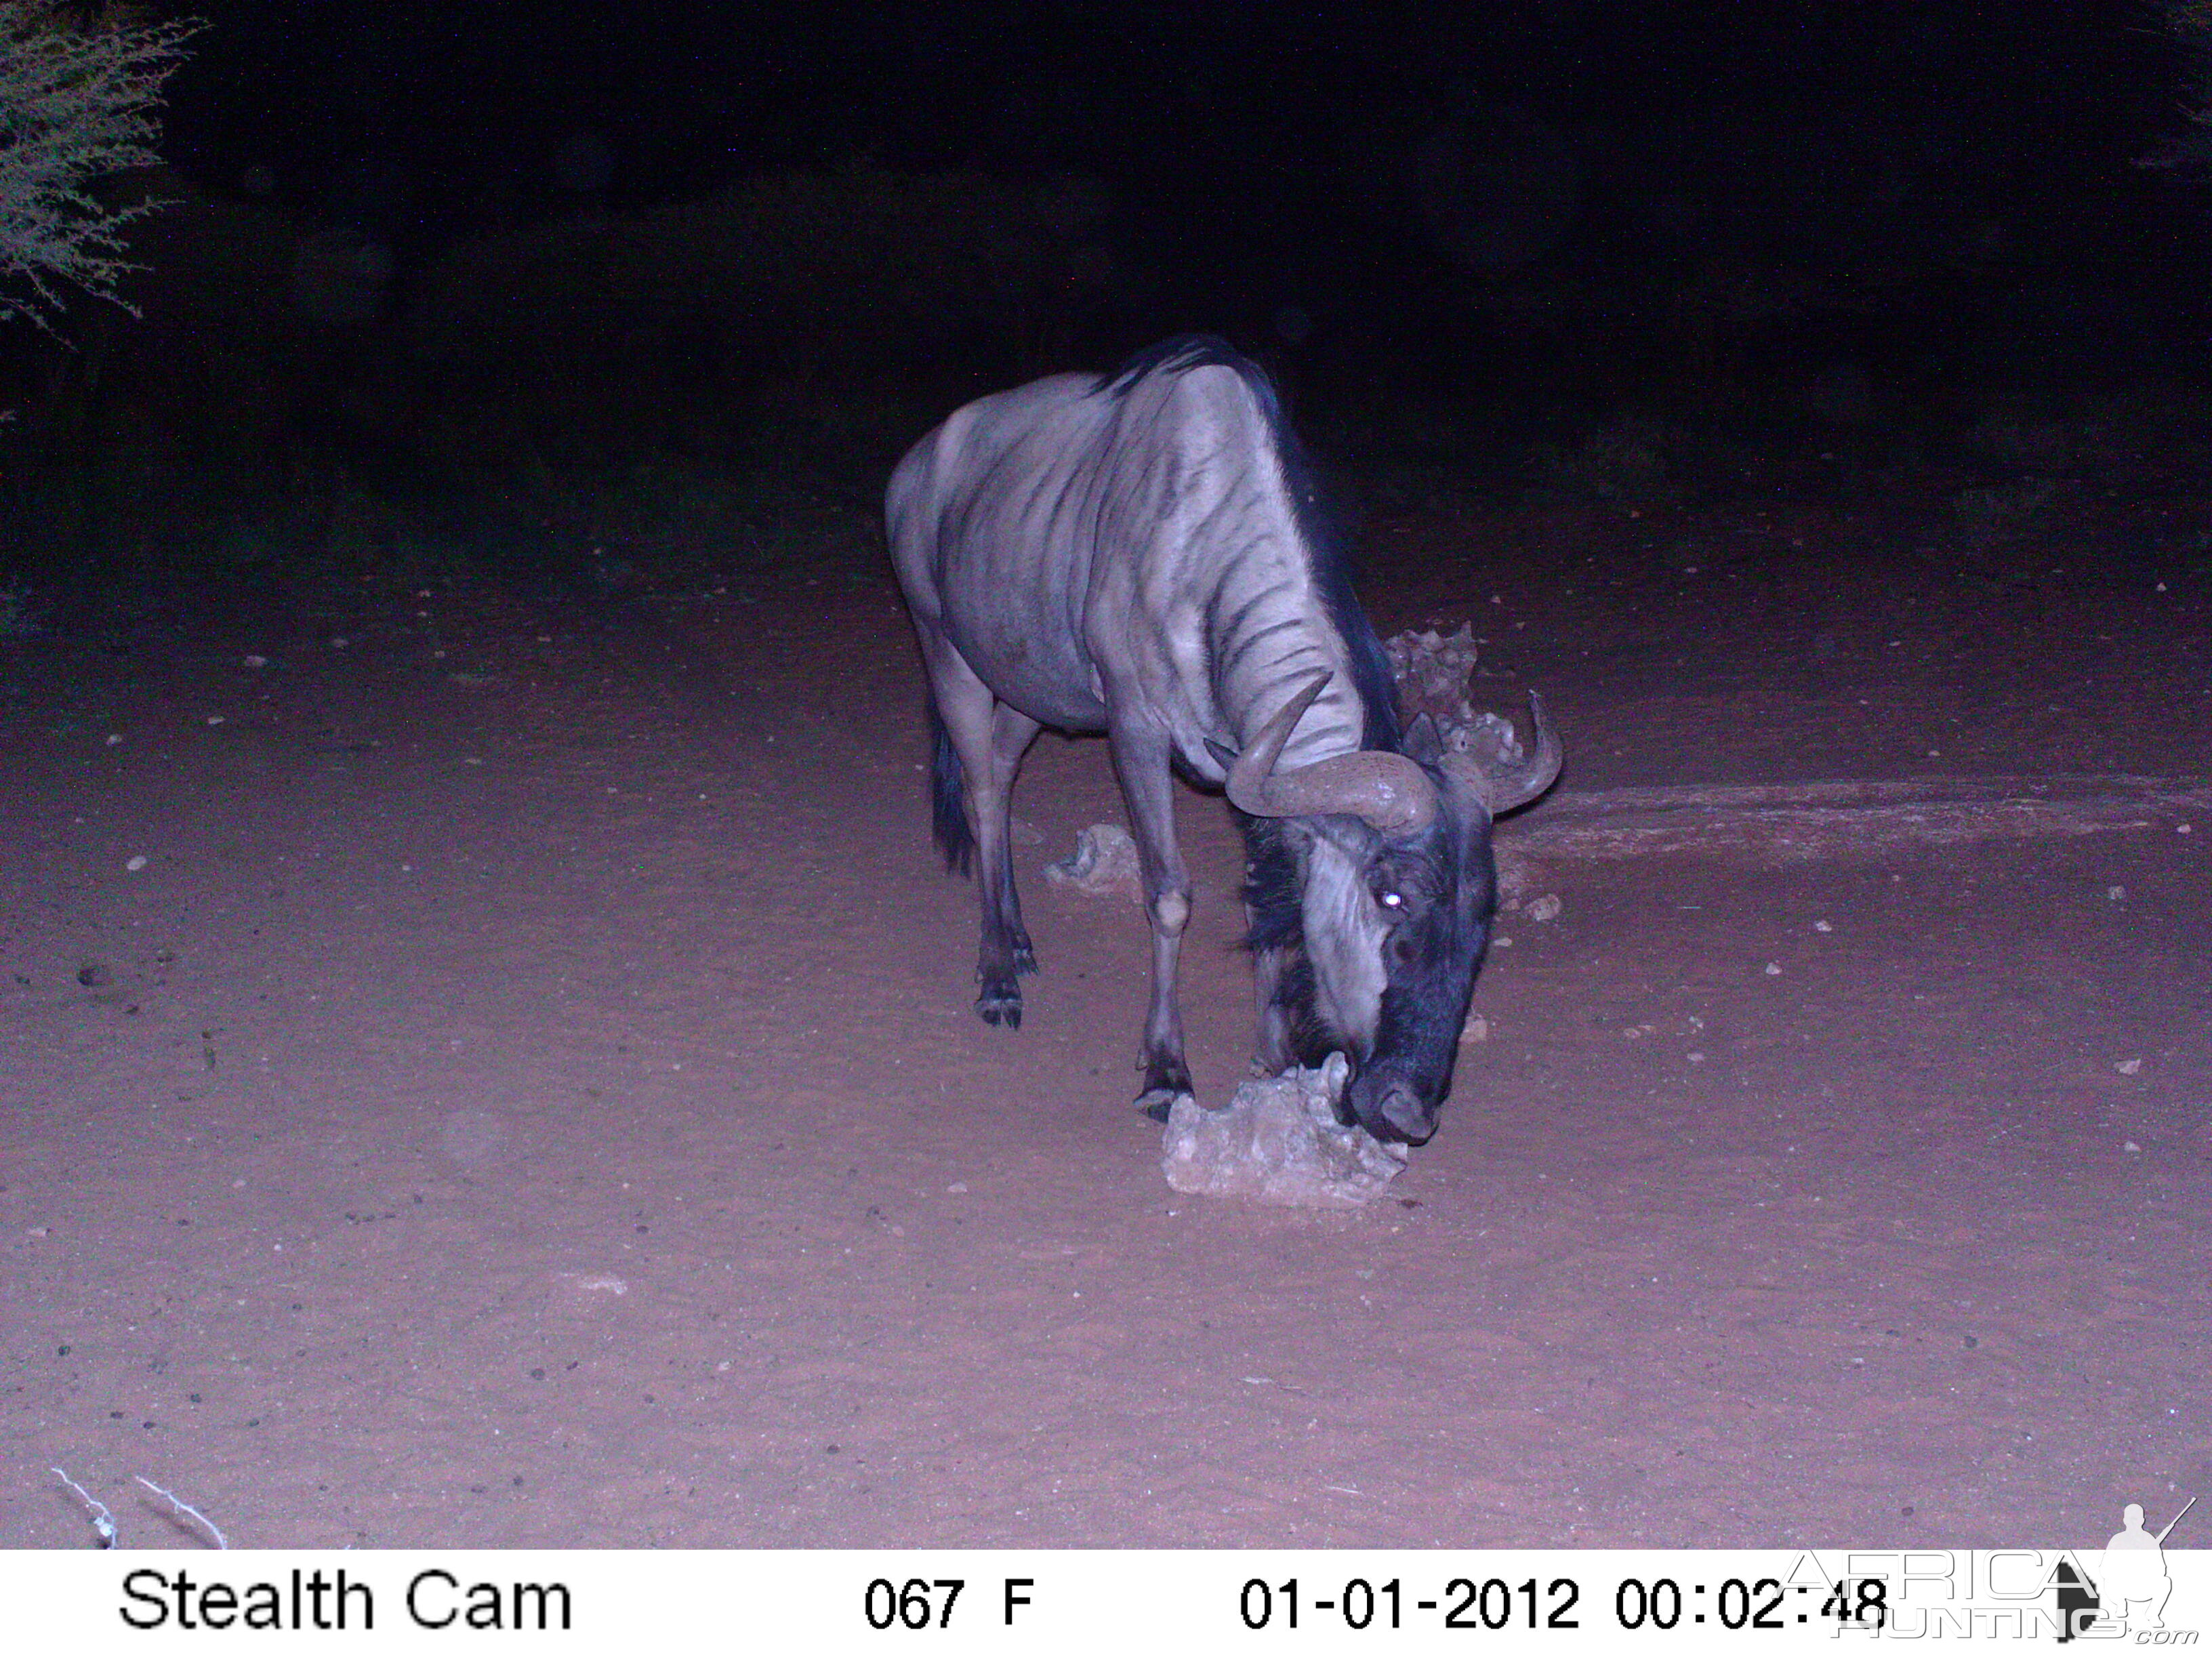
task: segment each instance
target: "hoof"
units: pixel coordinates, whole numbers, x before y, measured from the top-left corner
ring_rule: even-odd
[[[1179,1101],[1194,1101],[1194,1097],[1188,1089],[1163,1089],[1149,1090],[1139,1097],[1136,1104],[1141,1114],[1154,1121],[1164,1125],[1169,1121],[1172,1107]]]
[[[978,999],[975,1006],[978,1014],[984,1022],[994,1026],[1003,1025],[1011,1030],[1018,1030],[1022,1023],[1023,1000],[1018,988],[1011,981],[1000,987],[987,987]]]

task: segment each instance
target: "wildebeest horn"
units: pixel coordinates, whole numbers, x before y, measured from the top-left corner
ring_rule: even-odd
[[[1424,828],[1435,818],[1438,805],[1434,783],[1414,761],[1389,751],[1358,751],[1328,757],[1287,773],[1276,774],[1274,766],[1295,726],[1332,677],[1324,672],[1308,683],[1265,725],[1230,768],[1225,790],[1233,805],[1254,817],[1279,817],[1327,814],[1356,815],[1382,833],[1395,834]]]
[[[1563,764],[1563,749],[1554,729],[1547,721],[1540,697],[1532,690],[1528,696],[1529,714],[1534,742],[1534,751],[1518,764],[1486,766],[1471,757],[1452,752],[1443,757],[1443,767],[1458,785],[1481,800],[1494,817],[1540,797],[1558,778]]]

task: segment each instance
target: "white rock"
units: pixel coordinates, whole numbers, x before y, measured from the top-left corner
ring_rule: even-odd
[[[1338,1124],[1334,1109],[1350,1073],[1344,1056],[1332,1054],[1320,1069],[1294,1068],[1273,1079],[1244,1083],[1225,1109],[1208,1111],[1186,1097],[1174,1103],[1163,1139],[1162,1170],[1170,1186],[1178,1192],[1249,1198],[1266,1203],[1306,1207],[1346,1208],[1361,1206],[1380,1193],[1404,1166],[1405,1152],[1378,1141],[1363,1128]]]
[[[1142,902],[1142,886],[1137,851],[1127,832],[1116,824],[1099,823],[1079,832],[1076,848],[1070,857],[1046,866],[1045,872],[1049,882],[1094,896],[1121,895]]]
[[[1556,920],[1561,913],[1563,904],[1556,894],[1546,894],[1529,902],[1526,907],[1526,913],[1531,922],[1547,923]]]

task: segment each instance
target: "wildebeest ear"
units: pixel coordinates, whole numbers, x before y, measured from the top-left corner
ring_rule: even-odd
[[[1425,712],[1417,716],[1406,731],[1401,744],[1401,752],[1419,763],[1431,765],[1439,763],[1443,751],[1443,739],[1438,726],[1431,715]]]

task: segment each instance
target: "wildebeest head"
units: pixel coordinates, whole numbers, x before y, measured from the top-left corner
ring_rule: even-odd
[[[1230,769],[1227,793],[1247,817],[1252,947],[1273,975],[1274,1010],[1289,1051],[1270,1060],[1316,1064],[1332,1049],[1346,1053],[1355,1071],[1340,1108],[1381,1139],[1420,1144],[1434,1134],[1496,904],[1492,819],[1542,794],[1560,771],[1561,748],[1532,694],[1533,753],[1491,763],[1446,751],[1433,720],[1416,719],[1396,751],[1367,750],[1334,757],[1284,774],[1274,768],[1292,727],[1328,681],[1325,674],[1308,684],[1271,720]]]

